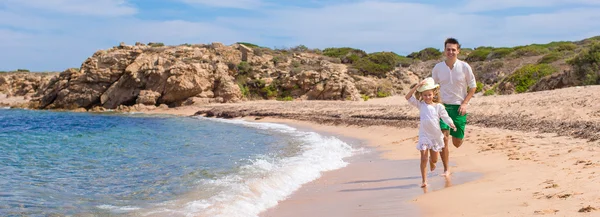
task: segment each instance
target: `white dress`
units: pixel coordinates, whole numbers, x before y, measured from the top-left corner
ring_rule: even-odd
[[[440,117],[447,125],[453,124],[452,120],[449,116],[443,105],[438,103],[428,104],[424,102],[418,100],[413,96],[407,101],[412,105],[418,108],[420,112],[420,117],[419,136],[418,143],[416,147],[419,150],[425,150],[429,149],[433,150],[437,152],[441,151],[444,146],[443,138],[443,134],[440,127]]]

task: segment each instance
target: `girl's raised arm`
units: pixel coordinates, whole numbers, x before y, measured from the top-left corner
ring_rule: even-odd
[[[406,100],[409,100],[417,89],[426,83],[424,79],[423,81],[422,81],[416,85],[409,91],[405,97]]]

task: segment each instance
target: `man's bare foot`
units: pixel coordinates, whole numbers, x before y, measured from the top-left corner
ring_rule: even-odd
[[[444,171],[444,173],[443,173],[439,176],[444,176],[449,177],[451,175],[450,171]]]
[[[430,171],[434,171],[436,169],[436,165],[430,158],[429,163],[430,161]]]
[[[423,182],[421,186],[421,188],[425,188],[427,186],[427,182]]]

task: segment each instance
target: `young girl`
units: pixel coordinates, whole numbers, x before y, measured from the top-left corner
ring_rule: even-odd
[[[443,135],[439,123],[440,118],[454,130],[455,126],[452,120],[449,116],[441,102],[439,89],[439,85],[435,84],[433,79],[430,76],[422,81],[409,91],[409,92],[405,97],[408,102],[419,109],[420,113],[420,121],[419,134],[417,148],[420,152],[421,158],[420,168],[422,177],[422,183],[421,187],[427,187],[426,170],[428,159],[428,150],[430,155],[429,157],[430,169],[431,171],[435,170],[437,159],[437,152],[440,152],[444,146]]]

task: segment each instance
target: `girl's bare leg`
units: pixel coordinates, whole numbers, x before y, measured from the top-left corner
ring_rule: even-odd
[[[438,160],[438,155],[437,155],[438,153],[433,150],[430,149],[429,152],[430,157],[429,161],[430,165],[430,171],[434,171],[436,168],[436,164]]]
[[[422,183],[421,187],[426,187],[427,185],[426,169],[428,161],[428,151],[426,150],[422,150],[420,151],[421,155],[420,169],[422,177]]]
[[[443,142],[444,140],[444,147],[440,153],[440,154],[444,168],[444,173],[441,175],[444,176],[448,176],[450,175],[449,166],[449,139],[450,135],[449,134],[449,130],[442,130],[442,132],[444,135]]]

